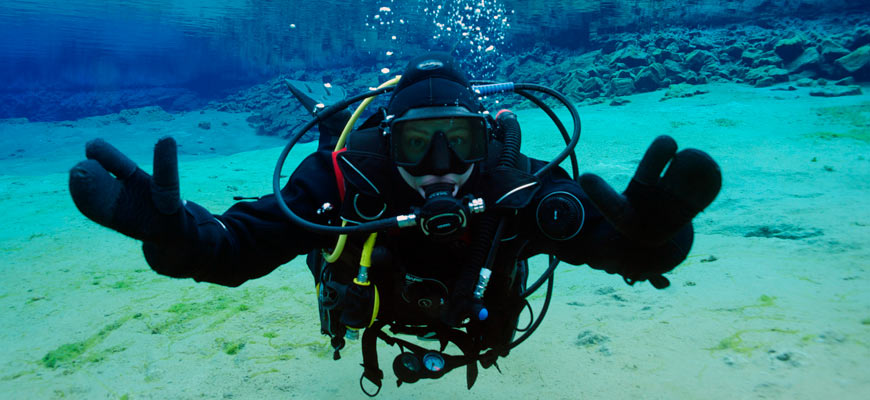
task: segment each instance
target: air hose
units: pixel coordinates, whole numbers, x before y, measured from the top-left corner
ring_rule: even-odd
[[[492,268],[505,223],[505,217],[490,213],[483,215],[478,223],[478,229],[470,248],[470,254],[467,267],[462,269],[454,293],[454,297],[458,296],[467,298],[473,295],[473,307],[472,314],[480,320],[487,319],[488,311],[482,306],[482,299]],[[497,121],[504,129],[504,144],[498,162],[498,167],[504,167],[515,168],[520,155],[521,133],[520,127],[515,114],[508,112],[499,112]]]

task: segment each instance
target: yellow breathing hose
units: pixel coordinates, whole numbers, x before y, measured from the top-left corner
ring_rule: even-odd
[[[373,101],[374,97],[368,97],[358,106],[345,126],[339,139],[333,151],[337,151],[341,149],[345,146],[347,136],[352,129],[355,123],[369,104]],[[378,86],[375,90],[394,85],[401,79],[401,75],[398,75]]]
[[[374,97],[368,97],[357,107],[351,117],[346,124],[333,151],[338,151],[344,148],[347,137],[352,130],[354,125],[368,105],[372,102]],[[338,239],[335,247],[332,253],[327,256],[324,251],[325,260],[330,263],[337,261],[343,251],[347,238],[347,234],[341,234]],[[385,82],[377,87],[377,89],[395,85],[400,79],[402,75],[397,76]],[[371,248],[368,249],[369,259],[367,266],[370,266],[370,260]],[[374,246],[374,239],[370,236],[372,249]],[[342,221],[342,227],[346,226],[347,221]],[[367,253],[364,246],[363,254]],[[368,247],[369,240],[366,244]]]

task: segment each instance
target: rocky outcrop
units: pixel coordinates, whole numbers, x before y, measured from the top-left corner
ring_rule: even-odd
[[[657,90],[681,83],[698,84],[720,81],[745,83],[759,87],[800,80],[807,86],[821,86],[828,82],[845,82],[848,77],[852,83],[870,81],[870,26],[866,25],[868,14],[836,16],[810,20],[788,19],[702,30],[682,27],[639,33],[623,33],[602,37],[597,50],[577,55],[568,55],[556,49],[536,48],[536,56],[512,65],[511,71],[523,80],[504,73],[503,79],[517,81],[543,81],[568,94],[572,99],[592,101],[600,97],[612,97]],[[818,93],[841,95],[855,92],[854,90],[830,89]],[[555,71],[562,71],[555,83],[546,79]],[[545,63],[535,63],[531,60],[549,60]]]

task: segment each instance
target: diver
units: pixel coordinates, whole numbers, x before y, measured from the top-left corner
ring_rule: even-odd
[[[646,280],[661,290],[670,283],[663,275],[685,260],[693,241],[692,219],[712,202],[721,188],[721,170],[710,156],[695,148],[678,151],[675,141],[666,135],[656,138],[647,150],[627,188],[620,194],[599,177],[588,173],[578,177],[573,151],[581,132],[576,108],[558,92],[533,84],[470,82],[449,53],[431,52],[411,60],[400,77],[364,94],[328,104],[288,80],[290,89],[316,117],[292,137],[280,158],[273,179],[275,193],[237,203],[219,216],[180,197],[176,145],[172,138],[162,138],[155,146],[153,176],[102,139],[86,143],[86,159],[71,168],[69,186],[73,200],[83,214],[99,224],[141,241],[145,258],[155,272],[168,276],[234,287],[263,276],[300,255],[305,255],[316,285],[322,333],[330,336],[336,360],[347,341],[362,333],[363,373],[359,384],[370,397],[379,393],[384,377],[377,360],[376,344],[379,339],[401,350],[392,365],[398,384],[438,378],[457,367],[465,366],[468,388],[476,381],[478,364],[488,369],[528,337],[541,323],[553,290],[553,271],[560,260],[620,275],[629,284]],[[550,114],[567,143],[566,149],[550,162],[528,157],[520,151],[520,126],[515,115],[505,109],[492,116],[482,105],[481,96],[511,91],[524,95]],[[279,185],[284,158],[304,132],[320,123],[320,148],[301,162],[284,186]],[[574,127],[572,136],[549,108],[532,91],[556,97],[571,111]],[[390,93],[388,103],[355,127],[362,107],[351,115],[347,106],[362,99],[364,106],[381,93]],[[526,298],[546,283],[547,297],[537,319],[519,318],[530,307]],[[540,254],[549,255],[550,265],[540,277],[529,277],[528,258]],[[558,165],[571,155],[574,177]],[[364,379],[378,387],[374,393],[364,387]],[[421,345],[414,337],[431,341],[433,348]],[[462,354],[446,354],[452,343]]]

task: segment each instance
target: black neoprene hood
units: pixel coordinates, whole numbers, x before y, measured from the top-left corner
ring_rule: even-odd
[[[462,106],[472,112],[482,111],[482,106],[471,89],[468,79],[460,69],[455,59],[445,52],[431,52],[415,58],[410,61],[395,89],[387,107],[387,113],[396,117],[400,117],[410,109],[424,107],[453,106]]]

